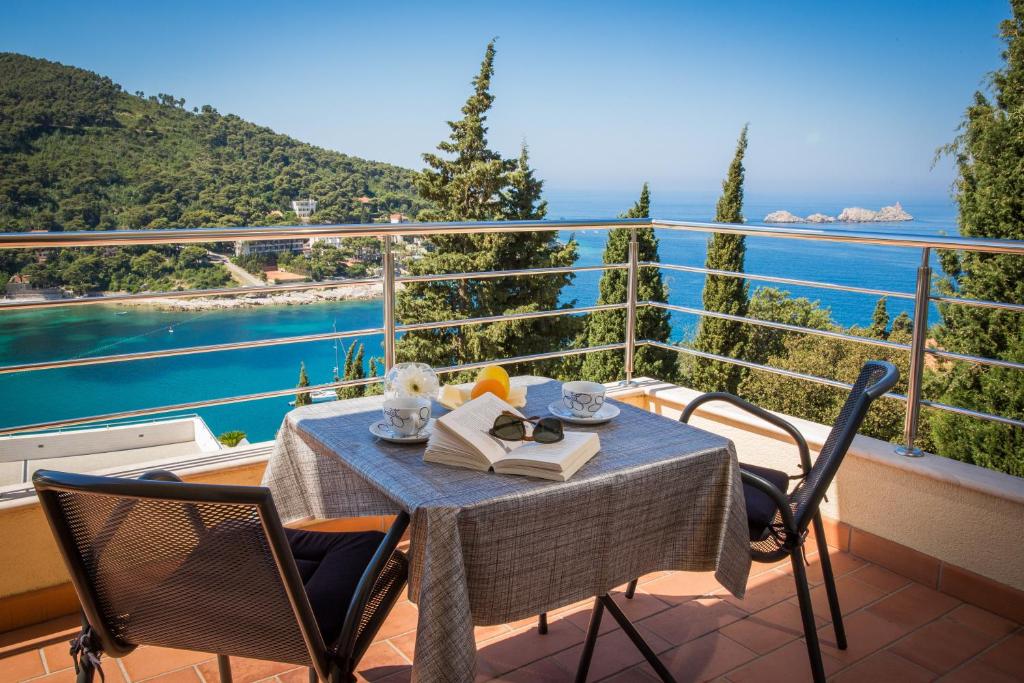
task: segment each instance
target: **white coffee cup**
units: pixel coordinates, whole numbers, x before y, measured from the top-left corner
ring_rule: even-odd
[[[412,436],[418,434],[429,421],[431,414],[431,404],[430,399],[410,397],[385,399],[383,406],[384,424],[395,434],[399,436]]]
[[[587,381],[572,381],[562,385],[562,398],[564,407],[573,415],[577,417],[593,417],[603,406],[605,395],[605,386],[599,383]]]

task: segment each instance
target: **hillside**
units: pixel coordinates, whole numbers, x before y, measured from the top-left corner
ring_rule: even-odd
[[[319,201],[315,222],[358,222],[378,219],[393,211],[415,214],[422,205],[413,190],[411,170],[370,161],[308,145],[232,115],[222,115],[210,106],[186,108],[185,101],[166,94],[148,97],[125,92],[118,84],[93,72],[12,53],[0,53],[0,231],[74,230],[279,224],[295,221],[289,210],[292,199],[311,196]],[[356,199],[364,194],[373,200],[366,211]]]

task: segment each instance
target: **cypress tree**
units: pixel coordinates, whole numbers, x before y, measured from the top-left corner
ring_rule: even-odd
[[[488,46],[479,72],[472,82],[473,92],[462,109],[463,119],[449,122],[451,135],[437,146],[441,154],[424,154],[427,167],[416,177],[420,196],[433,202],[434,208],[420,213],[420,220],[469,220],[542,219],[547,209],[541,197],[543,182],[535,177],[524,145],[517,160],[505,160],[487,146],[486,114],[495,100],[490,91],[495,51],[493,40]],[[398,294],[398,318],[403,324],[555,309],[572,304],[559,302],[561,290],[573,280],[570,274],[544,276],[472,279],[409,284]],[[551,317],[405,333],[397,347],[398,359],[421,361],[436,367],[556,350],[568,345],[578,333],[580,322],[572,316]],[[570,266],[576,259],[575,242],[559,243],[555,231],[523,233],[498,233],[467,235],[441,235],[430,238],[435,250],[411,265],[412,274],[473,272],[477,271]],[[532,372],[553,372],[556,364],[548,363],[531,366]],[[510,367],[510,372],[521,372],[524,368]]]
[[[879,339],[886,339],[888,336],[888,328],[890,319],[887,310],[887,302],[886,297],[881,297],[877,302],[872,317],[872,322],[868,331],[870,336]]]
[[[1024,239],[1024,0],[1011,0],[1012,17],[1001,24],[1000,33],[1005,44],[1003,68],[991,75],[991,98],[978,91],[965,113],[958,138],[944,150],[953,155],[959,172],[956,184],[960,233],[969,237]],[[940,454],[1024,477],[1024,429],[945,412],[936,412],[932,417],[933,436]],[[1024,315],[1015,312],[942,303],[943,322],[934,332],[940,347],[953,352],[1024,362]],[[1024,379],[1019,370],[956,363],[942,371],[929,388],[943,403],[1018,419],[1024,418]],[[939,283],[940,292],[959,297],[1018,303],[1024,301],[1024,259],[1010,255],[941,251],[940,255],[946,278]]]
[[[294,406],[299,407],[308,405],[312,402],[310,393],[306,391],[300,391],[295,395]],[[297,387],[301,389],[302,388],[310,386],[310,381],[303,361],[300,364],[299,378]]]
[[[694,346],[697,350],[740,359],[744,353],[746,335],[743,323],[705,316],[700,321]],[[744,170],[743,161],[747,145],[748,128],[745,124],[740,134],[735,154],[723,184],[723,192],[717,203],[715,221],[725,223],[742,223]],[[703,292],[703,309],[739,316],[745,316],[748,308],[749,287],[743,279],[730,276],[707,275]],[[702,391],[727,391],[735,393],[743,375],[741,367],[730,363],[700,359],[695,359],[688,382],[692,388]],[[714,233],[708,242],[705,267],[709,269],[744,272],[745,236]]]
[[[625,341],[626,310],[594,312],[587,317],[582,338],[585,346],[596,346]],[[676,375],[676,352],[642,346],[637,349],[634,364],[634,375],[673,381]],[[585,354],[581,369],[582,377],[592,381],[607,382],[624,379],[624,353],[616,351]],[[668,342],[671,330],[668,311],[645,307],[637,310],[636,338]],[[621,303],[627,300],[628,276],[626,269],[604,271],[599,284],[598,304]],[[637,288],[637,299],[667,302],[667,290],[659,269],[641,268],[638,275]],[[631,229],[616,229],[609,232],[603,256],[603,263],[622,263],[627,261]],[[652,228],[636,228],[640,261],[659,261],[658,240]],[[650,196],[648,184],[644,183],[639,199],[621,218],[646,218],[650,216]]]
[[[908,338],[912,335],[913,323],[909,315],[904,311],[899,314],[893,321],[890,336],[896,336],[901,339]]]

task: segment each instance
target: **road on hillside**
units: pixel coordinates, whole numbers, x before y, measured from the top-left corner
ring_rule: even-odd
[[[239,284],[243,286],[265,286],[267,283],[242,268],[231,262],[229,258],[223,255],[211,252],[207,252],[210,259],[224,266]]]

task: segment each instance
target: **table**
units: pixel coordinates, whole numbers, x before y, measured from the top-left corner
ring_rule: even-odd
[[[743,596],[750,563],[745,503],[735,450],[730,440],[620,402],[621,415],[606,425],[568,428],[599,432],[602,450],[566,483],[470,470],[422,462],[423,447],[383,443],[368,432],[368,424],[380,417],[381,396],[309,405],[290,412],[284,420],[264,476],[283,520],[392,514],[403,509],[411,515],[409,596],[419,609],[413,679],[420,682],[472,680],[475,668],[473,625],[508,623],[603,593],[636,577],[657,570],[715,571],[718,581],[738,597]],[[525,414],[544,415],[550,402],[560,399],[560,383],[542,378],[530,378]]]

